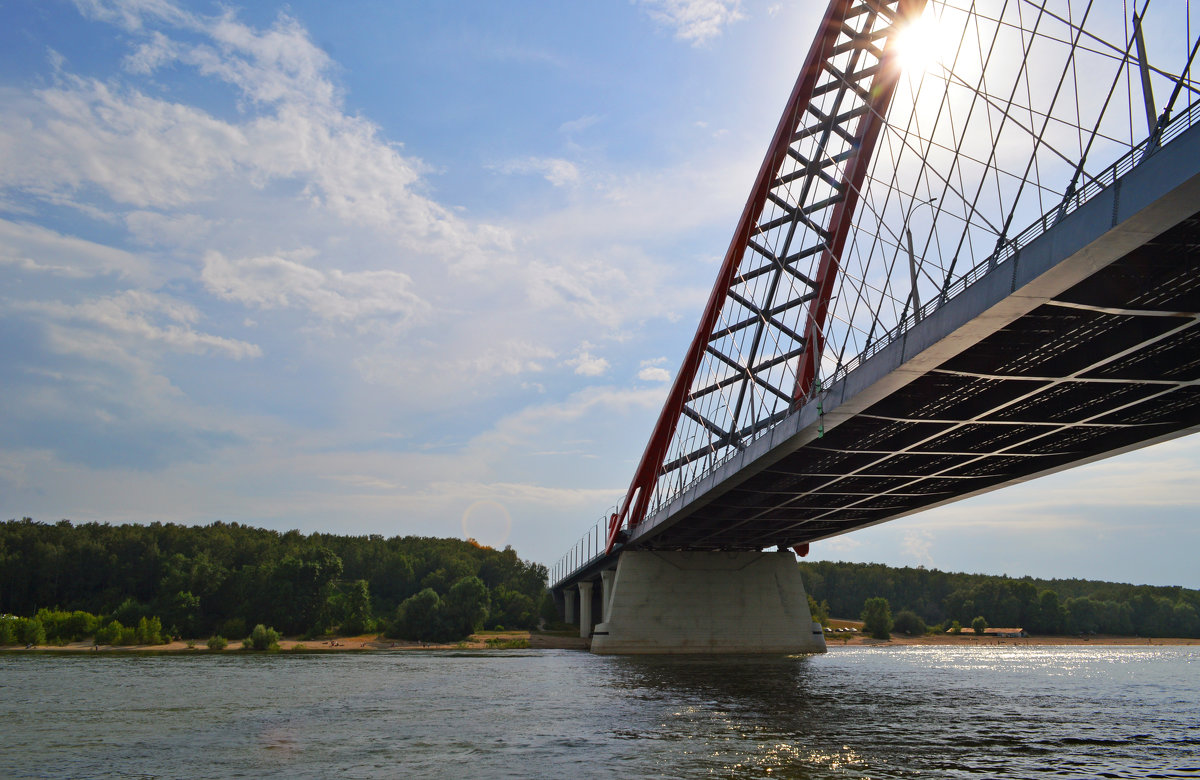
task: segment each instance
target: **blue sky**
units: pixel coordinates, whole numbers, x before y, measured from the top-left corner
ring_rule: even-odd
[[[694,325],[823,4],[718,0],[616,0],[600,3],[176,3],[165,0],[0,2],[0,349],[5,366],[0,405],[0,515],[52,521],[236,521],[285,530],[477,537],[549,564],[622,495]],[[1075,576],[1200,587],[1197,471],[1200,443],[1185,439],[818,544],[813,556],[1035,576]]]

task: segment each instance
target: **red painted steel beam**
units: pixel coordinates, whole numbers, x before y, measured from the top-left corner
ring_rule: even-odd
[[[857,0],[831,0],[780,120],[747,201],[690,346],[679,369],[619,511],[610,517],[606,553],[611,551],[624,524],[635,526],[643,519],[688,394],[747,247],[765,205],[774,178],[785,157],[799,117],[811,101],[819,77],[827,61],[831,59],[847,13],[856,5]],[[832,220],[842,237],[824,250],[820,261],[818,307],[808,318],[808,337],[819,347],[814,357],[801,356],[801,377],[807,364],[817,365],[824,338],[821,332],[838,269],[837,255],[844,245],[860,186],[898,76],[894,68],[883,68],[873,81],[872,107],[859,122],[858,129],[870,142],[860,147],[849,167],[847,196],[837,208]],[[920,14],[926,0],[900,0],[899,7],[906,16]],[[803,394],[798,381],[796,398]]]

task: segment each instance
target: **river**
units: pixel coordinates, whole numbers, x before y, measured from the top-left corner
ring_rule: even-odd
[[[603,657],[571,651],[427,652],[250,655],[0,654],[0,777],[278,778],[473,777],[993,778],[1200,777],[1200,647],[897,647],[833,648],[827,655],[784,659]]]

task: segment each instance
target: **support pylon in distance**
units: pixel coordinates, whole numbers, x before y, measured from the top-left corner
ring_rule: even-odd
[[[619,511],[610,517],[606,550],[610,553],[623,527],[641,523],[660,480],[686,482],[702,460],[739,446],[787,415],[815,389],[825,338],[825,325],[842,255],[864,179],[900,75],[896,52],[898,32],[921,15],[927,0],[832,0],[823,18],[754,183],[699,324]],[[682,419],[690,422],[690,445],[669,461],[667,455]],[[815,276],[805,272],[814,262]]]

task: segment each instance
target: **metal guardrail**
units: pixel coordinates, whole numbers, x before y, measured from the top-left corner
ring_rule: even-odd
[[[1042,235],[1068,215],[1114,184],[1122,176],[1193,125],[1200,124],[1200,100],[1168,122],[1155,139],[1150,137],[1136,145],[1098,175],[1091,178],[1068,199],[1043,215],[944,289],[941,294],[927,302],[917,311],[911,313],[860,354],[840,365],[822,386],[828,387],[841,380],[867,360],[905,335],[912,327],[1016,256],[1020,250]],[[550,583],[553,588],[580,569],[603,557],[609,514],[599,520],[550,570]],[[655,513],[739,454],[739,450],[732,450],[651,507],[648,516]],[[774,425],[755,432],[743,442],[748,444],[772,430]]]
[[[615,509],[601,518],[550,568],[549,577],[550,587],[555,587],[572,574],[604,556],[607,543],[608,518]]]

